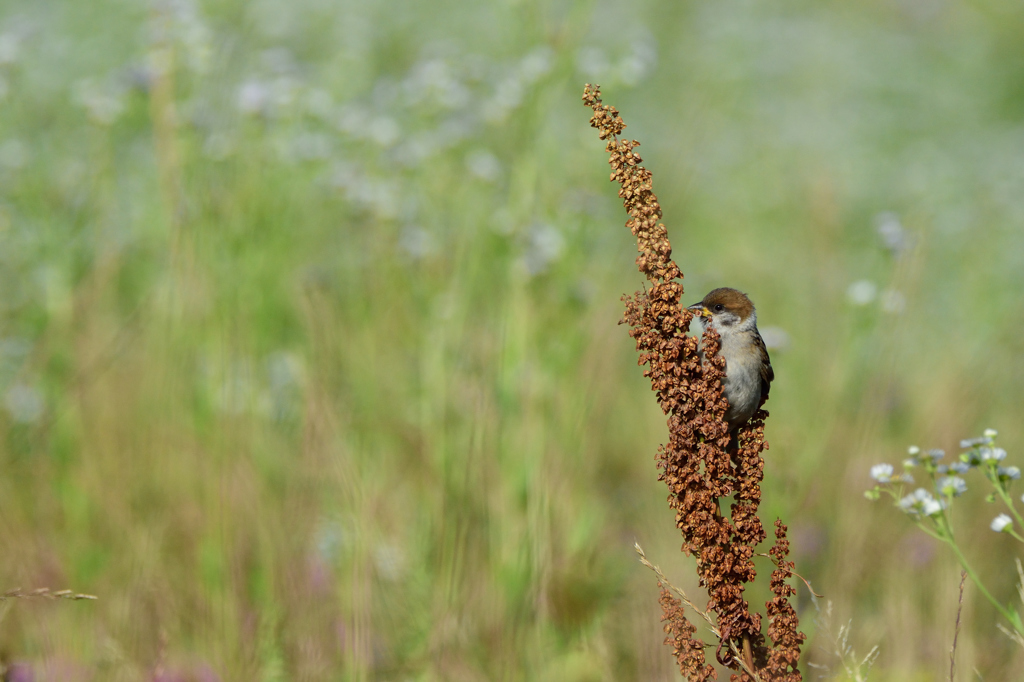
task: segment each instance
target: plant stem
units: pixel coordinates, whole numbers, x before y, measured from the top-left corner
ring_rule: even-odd
[[[947,540],[944,536],[937,533],[931,530],[924,525],[924,523],[919,521],[917,524],[920,530],[924,532],[928,535],[942,542],[946,542]]]
[[[1004,489],[998,480],[993,481],[995,487],[998,494],[1014,516],[1020,526],[1024,528],[1024,520],[1015,508],[1011,499]]]
[[[988,600],[1011,624],[1019,633],[1024,634],[1024,630],[1022,630],[1019,616],[999,603],[983,584],[980,579],[968,563],[966,558],[956,543],[951,538],[946,542],[953,550],[957,557],[961,565],[976,586]]]

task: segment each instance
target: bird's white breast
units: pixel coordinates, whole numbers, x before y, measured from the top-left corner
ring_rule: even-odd
[[[732,423],[745,422],[756,409],[761,397],[761,359],[758,353],[752,351],[754,346],[750,337],[751,332],[734,332],[722,336],[721,354],[726,360],[726,376],[723,381],[726,397],[731,407],[726,415],[726,420]]]
[[[737,324],[728,326],[713,325],[720,334],[721,344],[719,353],[726,361],[726,375],[723,382],[725,396],[729,403],[729,408],[725,415],[725,420],[731,424],[738,425],[748,420],[757,409],[761,396],[761,366],[762,360],[753,341],[753,335],[757,334],[756,327],[756,314],[752,313],[748,318]],[[698,318],[702,328],[705,323],[704,318]]]

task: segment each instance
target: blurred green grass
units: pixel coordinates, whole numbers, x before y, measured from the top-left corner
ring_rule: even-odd
[[[0,656],[9,664],[33,666],[39,679],[578,680],[677,678],[661,632],[654,580],[634,559],[634,540],[691,594],[697,591],[652,461],[666,428],[619,319],[619,297],[642,286],[600,144],[579,101],[583,81],[602,82],[607,102],[620,108],[652,171],[690,300],[721,284],[747,290],[777,339],[763,513],[790,523],[798,568],[852,625],[857,650],[882,649],[871,680],[937,679],[946,669],[960,575],[953,561],[890,510],[862,499],[871,463],[898,460],[907,444],[945,447],[994,425],[1013,460],[1021,448],[1024,254],[1024,13],[1009,1],[876,0],[843,7],[807,2],[564,3],[252,2],[52,2],[0,7],[0,377],[2,586],[72,588],[101,596],[97,603],[14,603],[0,621]],[[997,614],[968,590],[958,668],[1012,680],[1023,657],[995,628]],[[1013,596],[1012,552],[987,530],[990,509],[978,503],[958,519],[979,569],[1008,602]],[[815,634],[814,609],[800,588],[809,660],[837,667]],[[887,248],[877,225],[888,225],[905,247]]]

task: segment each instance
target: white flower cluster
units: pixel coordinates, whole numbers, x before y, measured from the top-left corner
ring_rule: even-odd
[[[872,466],[870,471],[871,477],[875,480],[881,483],[887,483],[893,480],[892,476],[894,472],[894,468],[891,464],[883,463]]]
[[[1020,479],[1021,475],[1021,470],[1015,466],[1004,467],[1000,466],[997,470],[998,478],[1002,481],[1011,481]]]
[[[914,479],[909,473],[905,472],[899,475],[894,475],[894,469],[893,465],[886,463],[880,463],[872,467],[870,471],[872,478],[880,483],[893,483],[898,482],[909,483],[913,483]]]
[[[903,461],[904,473],[897,475],[895,467],[887,462],[871,466],[870,475],[877,483],[873,489],[866,492],[867,499],[879,499],[881,493],[886,492],[894,497],[897,506],[905,513],[919,519],[939,516],[950,504],[954,498],[964,495],[968,489],[966,481],[960,476],[976,468],[981,469],[1000,495],[1006,499],[1006,489],[1008,484],[1021,478],[1021,469],[1016,466],[1003,466],[999,464],[1008,457],[1005,449],[995,446],[995,437],[999,434],[993,429],[986,429],[982,437],[960,440],[960,447],[965,450],[954,463],[938,464],[945,456],[945,451],[938,449],[923,450],[917,446],[909,446],[908,457]],[[914,481],[906,471],[920,466],[935,483],[935,491],[919,488],[909,495],[899,497],[902,489],[892,484]],[[1000,514],[992,520],[990,527],[993,531],[1013,533],[1013,519],[1008,514]]]
[[[966,483],[962,478],[955,476],[947,476],[938,481],[937,488],[941,493],[947,497],[959,497],[967,491],[967,487]]]
[[[935,499],[932,494],[923,488],[918,488],[914,492],[899,500],[898,505],[901,510],[910,515],[916,517],[928,517],[940,515],[946,505],[945,501]]]
[[[994,429],[986,429],[982,437],[960,440],[960,447],[966,451],[960,455],[958,461],[947,464],[937,464],[946,456],[942,449],[932,449],[925,451],[914,445],[908,448],[909,457],[902,464],[908,469],[921,465],[939,475],[956,474],[963,474],[976,467],[983,466],[996,466],[1007,457],[1007,452],[1003,448],[995,447],[994,440],[997,433]],[[1003,467],[999,466],[997,470],[1001,480],[1007,481],[1020,479],[1020,470],[1016,467]]]
[[[971,466],[965,462],[958,461],[947,465],[938,465],[936,468],[937,473],[944,474],[952,472],[961,474],[965,473],[971,469]]]

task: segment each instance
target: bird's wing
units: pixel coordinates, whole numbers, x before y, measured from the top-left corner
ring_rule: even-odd
[[[761,380],[761,402],[763,403],[768,397],[770,388],[770,384],[774,379],[774,373],[765,344],[759,333],[755,333],[755,345],[762,361],[760,366]]]

